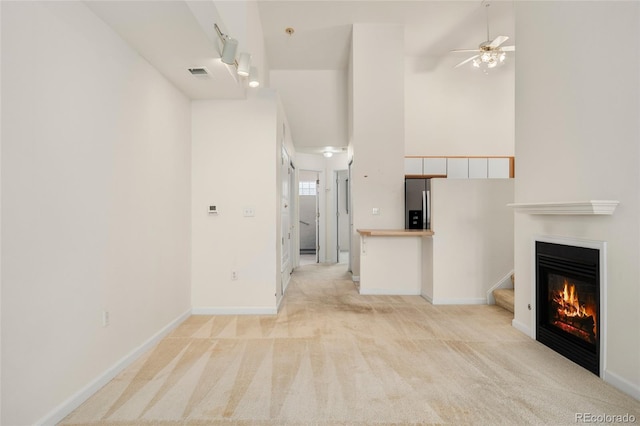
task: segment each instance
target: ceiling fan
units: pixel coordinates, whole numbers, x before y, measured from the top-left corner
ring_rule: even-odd
[[[506,52],[511,52],[515,51],[515,45],[502,46],[509,38],[508,36],[500,35],[491,40],[489,29],[488,7],[490,6],[490,2],[485,5],[486,10],[487,32],[487,40],[481,43],[477,49],[458,49],[450,51],[457,53],[477,52],[477,53],[454,66],[455,69],[467,63],[472,62],[473,67],[478,68],[490,69],[502,64],[506,58]]]

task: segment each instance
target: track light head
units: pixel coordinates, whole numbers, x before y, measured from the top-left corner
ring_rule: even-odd
[[[259,75],[259,73],[257,67],[252,66],[251,68],[250,66],[249,79],[249,83],[248,83],[251,88],[256,88],[260,86]]]
[[[226,64],[231,65],[235,65],[235,58],[238,45],[238,40],[228,37],[223,38],[223,49],[221,57],[221,61]]]
[[[249,76],[250,70],[251,55],[248,53],[244,52],[239,55],[238,59],[237,74],[241,76],[245,77]]]

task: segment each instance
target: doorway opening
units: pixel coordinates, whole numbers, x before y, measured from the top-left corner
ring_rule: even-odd
[[[299,190],[298,194],[299,222],[299,242],[300,266],[307,264],[319,262],[319,243],[318,239],[319,231],[319,199],[318,195],[319,185],[319,171],[300,170],[299,175]]]

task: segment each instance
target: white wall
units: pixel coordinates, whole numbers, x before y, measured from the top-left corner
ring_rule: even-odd
[[[424,264],[422,273],[430,276],[423,289],[423,296],[435,304],[479,304],[486,303],[486,294],[489,289],[498,283],[513,270],[513,210],[506,205],[514,200],[514,179],[431,179],[432,207],[432,229],[434,233],[431,245],[422,248],[432,253],[432,268],[431,272]]]
[[[423,271],[422,264],[423,258],[421,249],[423,237],[415,236],[362,236],[360,243],[360,260],[361,268],[359,288],[359,294],[364,295],[421,295],[422,276]]]
[[[359,276],[359,235],[354,231],[358,229],[377,228],[403,229],[404,223],[404,60],[402,47],[404,43],[404,28],[400,25],[366,24],[354,24],[352,44],[352,95],[353,136],[352,195],[354,228],[352,238],[353,274]],[[379,215],[371,214],[374,207],[379,209]],[[385,60],[380,60],[383,51]]]
[[[534,324],[527,304],[536,305],[532,299],[532,239],[535,234],[554,235],[607,241],[608,245],[608,282],[606,330],[607,338],[605,380],[640,399],[640,297],[640,265],[640,175],[639,171],[640,151],[640,78],[640,5],[636,2],[516,2],[518,65],[516,72],[516,142],[517,176],[515,194],[516,202],[574,201],[587,200],[619,200],[620,204],[612,217],[586,217],[531,216],[516,213],[515,228],[515,260],[516,284],[514,325],[530,334]],[[594,60],[594,52],[606,52],[606,61]],[[542,51],[546,60],[539,60]]]
[[[261,88],[246,100],[194,101],[192,107],[192,303],[195,313],[276,313],[276,289],[280,280],[280,228],[279,205],[280,183],[278,169],[280,162],[280,149],[277,142],[278,126],[277,100],[273,91]],[[255,217],[243,217],[244,207],[254,208]],[[213,216],[207,213],[208,205],[216,205],[219,213]],[[231,275],[234,270],[238,272],[238,279],[233,281]]]
[[[515,57],[511,54],[503,66],[496,68],[485,74],[480,70],[474,69],[469,65],[454,69],[455,65],[467,56],[452,56],[427,58],[405,57],[405,155],[462,156],[512,156],[514,152],[514,93]]]
[[[2,2],[2,424],[21,425],[59,419],[87,389],[137,348],[189,310],[190,175],[190,102],[80,2]],[[102,327],[102,310],[110,312],[110,326]]]
[[[292,133],[298,147],[337,146],[343,146],[347,144],[347,97],[346,74],[344,70],[272,70],[270,74],[270,87],[276,89],[287,106],[287,114],[292,124]],[[304,96],[299,95],[304,92]]]

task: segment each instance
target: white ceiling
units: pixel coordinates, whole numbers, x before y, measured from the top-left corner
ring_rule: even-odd
[[[244,97],[246,90],[244,85],[238,83],[238,78],[234,70],[220,61],[221,44],[214,28],[214,23],[221,21],[213,2],[159,1],[99,1],[85,1],[93,11],[170,81],[191,99],[235,99]],[[195,77],[187,69],[204,66],[209,72],[209,76]]]
[[[358,0],[354,1],[336,0],[302,1],[260,0],[259,7],[269,62],[271,69],[297,69],[304,70],[327,69],[346,69],[350,45],[351,25],[355,23],[392,23],[405,25],[405,40],[404,51],[406,56],[438,56],[448,54],[450,50],[458,48],[475,48],[486,39],[486,16],[489,11],[491,38],[497,35],[507,35],[513,39],[513,1],[496,1],[488,9],[482,1],[435,1],[425,0],[394,1]],[[290,36],[284,31],[288,27],[295,28],[295,33]]]
[[[504,35],[511,37],[507,44],[514,44],[513,1],[493,1],[488,9],[481,0],[469,1],[439,0],[386,1],[368,0],[347,1],[343,0],[258,0],[258,10],[264,36],[266,62],[273,71],[272,87],[278,89],[289,118],[294,144],[302,152],[318,152],[321,146],[344,147],[347,143],[346,87],[344,83],[350,50],[352,23],[397,23],[405,26],[404,56],[435,57],[451,55],[450,50],[460,48],[475,48],[486,39],[486,15],[488,11],[491,36]],[[219,61],[221,46],[213,24],[218,23],[225,29],[220,11],[239,10],[238,1],[184,0],[106,1],[86,1],[87,5],[135,49],[191,99],[219,99],[242,98],[246,96],[246,82],[237,78],[233,70]],[[211,74],[206,77],[194,77],[187,70],[194,67],[206,67]],[[319,126],[312,117],[329,117]],[[295,28],[292,36],[284,32],[287,27]],[[313,73],[317,79],[305,79],[306,73]],[[235,19],[227,16],[227,21]]]

